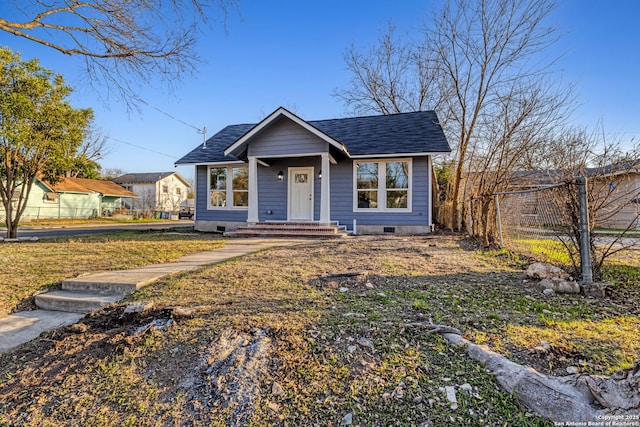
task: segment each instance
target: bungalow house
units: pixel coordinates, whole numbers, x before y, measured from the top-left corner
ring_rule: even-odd
[[[176,212],[185,206],[188,197],[192,190],[192,186],[186,179],[176,172],[152,172],[148,173],[130,173],[117,177],[113,181],[125,188],[140,195],[132,207],[148,213],[159,212]]]
[[[33,183],[22,219],[26,221],[35,219],[86,218],[110,215],[122,208],[128,200],[136,199],[137,195],[110,181],[78,178],[61,178],[57,183],[52,183],[36,178]],[[5,216],[4,210],[0,204],[0,219],[4,220]]]
[[[195,228],[200,231],[236,232],[264,234],[269,227],[282,232],[289,227],[311,227],[320,230],[337,232],[338,226],[359,233],[391,233],[406,234],[431,232],[433,228],[433,190],[432,155],[450,152],[450,148],[434,111],[312,121],[307,121],[283,108],[279,108],[256,124],[240,124],[227,126],[179,160],[175,165],[194,165],[196,181]]]

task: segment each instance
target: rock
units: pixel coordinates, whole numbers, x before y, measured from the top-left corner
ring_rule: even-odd
[[[196,306],[192,307],[176,307],[172,309],[172,316],[175,318],[190,318],[195,316],[195,315],[204,311],[210,310],[214,307],[210,306]]]
[[[343,418],[340,424],[340,426],[345,426],[354,424],[353,423],[353,414],[351,413],[347,413]]]
[[[593,282],[591,283],[584,283],[581,285],[582,289],[582,293],[587,296],[590,296],[598,298],[605,298],[607,290],[613,286],[613,284],[608,282]]]
[[[526,272],[527,276],[531,278],[540,279],[561,278],[566,280],[569,279],[569,274],[560,268],[549,264],[539,263],[533,263],[527,268]]]
[[[274,382],[272,386],[272,395],[280,397],[284,397],[287,395],[286,394],[283,388],[279,383],[275,382]]]
[[[165,331],[173,325],[173,319],[166,319],[158,318],[144,325],[139,327],[134,330],[134,335],[142,333],[148,330]]]
[[[366,288],[371,289],[375,288],[374,287],[374,285],[370,282],[368,282],[365,284]]]
[[[569,374],[577,374],[579,372],[579,368],[575,366],[569,366],[566,368],[566,372]]]
[[[562,278],[557,277],[541,279],[540,284],[544,289],[552,289],[555,293],[560,293],[579,294],[581,291],[580,285],[576,282],[569,281]]]
[[[349,345],[347,348],[348,352],[352,354],[356,351],[356,346],[352,345]]]
[[[448,386],[444,387],[444,392],[445,390],[447,400],[451,403],[451,409],[455,410],[456,409],[458,408],[458,404],[455,389],[455,387],[451,386]]]
[[[339,290],[341,293],[346,293],[348,290],[348,288],[346,287],[340,287]]]
[[[372,349],[373,351],[374,347],[374,344],[372,340],[367,338],[364,338],[360,337],[362,338],[358,338],[357,343],[358,344],[364,347],[367,347]]]
[[[547,288],[543,290],[543,294],[548,296],[549,295],[553,295],[554,293],[553,289],[547,289]]]
[[[460,389],[465,391],[471,395],[473,394],[473,390],[472,386],[468,383],[464,383],[464,384],[460,386]]]
[[[144,313],[150,311],[154,306],[153,302],[139,302],[137,303],[133,303],[128,305],[124,310],[123,314]]]

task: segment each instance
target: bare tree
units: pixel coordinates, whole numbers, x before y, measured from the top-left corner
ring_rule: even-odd
[[[101,82],[127,99],[137,99],[132,83],[148,82],[151,76],[159,75],[169,84],[194,68],[197,58],[195,50],[196,35],[200,25],[208,22],[209,17],[213,15],[212,5],[225,16],[230,7],[235,7],[235,0],[105,0],[88,2],[84,0],[6,0],[13,5],[5,7],[5,11],[16,11],[10,16],[0,17],[0,30],[48,47],[67,55],[83,57],[87,74],[94,83]]]
[[[106,180],[112,180],[127,173],[125,170],[118,168],[108,168],[103,170],[102,169],[100,178]]]
[[[396,35],[394,25],[389,23],[385,32],[379,36],[378,45],[363,53],[353,45],[347,51],[344,57],[347,67],[352,74],[350,88],[334,91],[334,96],[342,100],[355,114],[375,112],[383,114],[391,114],[409,111],[421,111],[428,108],[432,109],[438,106],[440,99],[435,72],[436,68],[432,61],[428,60],[418,46],[404,41]]]
[[[488,165],[510,163],[507,159],[501,160],[499,155],[526,150],[516,148],[522,145],[520,128],[548,127],[549,109],[544,101],[549,99],[557,107],[569,99],[566,89],[543,83],[551,78],[554,60],[543,56],[558,38],[557,30],[544,24],[554,7],[554,0],[448,0],[432,17],[425,27],[423,39],[419,42],[403,42],[394,36],[392,26],[381,38],[378,47],[362,55],[352,48],[346,54],[347,65],[353,74],[350,88],[342,91],[337,96],[355,111],[376,111],[384,114],[428,108],[436,109],[449,140],[453,146],[455,159],[447,198],[448,214],[444,219],[449,228],[460,228],[462,224],[462,202],[466,186],[465,181],[474,158],[486,159]],[[506,173],[498,173],[493,177],[502,179]],[[555,118],[551,125],[557,125]]]

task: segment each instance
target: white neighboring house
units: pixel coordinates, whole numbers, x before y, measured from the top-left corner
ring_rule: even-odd
[[[134,207],[148,213],[155,212],[170,212],[177,213],[182,207],[186,206],[188,197],[193,191],[191,184],[183,177],[176,172],[153,172],[149,173],[130,173],[118,177],[112,180],[128,190],[138,194],[138,199],[134,201]]]

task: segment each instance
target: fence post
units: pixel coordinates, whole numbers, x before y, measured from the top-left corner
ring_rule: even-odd
[[[582,279],[583,283],[591,283],[593,280],[592,273],[590,240],[589,221],[588,208],[587,185],[587,177],[580,177],[577,179],[578,189],[579,212],[580,228],[580,247],[581,267]]]
[[[472,199],[471,197],[468,201],[467,206],[467,232],[470,236],[474,236],[474,226],[472,210]]]
[[[497,228],[499,243],[500,248],[504,248],[503,241],[503,236],[502,232],[501,219],[499,201],[499,196],[500,195],[496,194],[494,196],[496,212],[496,216]]]

